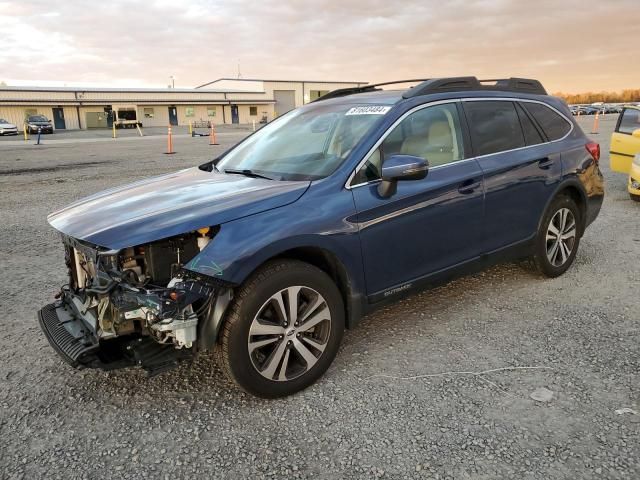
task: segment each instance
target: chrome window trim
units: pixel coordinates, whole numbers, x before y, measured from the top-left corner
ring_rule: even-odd
[[[484,158],[489,156],[512,152],[554,143],[565,140],[574,130],[574,124],[564,114],[554,107],[542,101],[536,100],[513,97],[473,97],[471,98],[461,98],[436,101],[416,106],[406,112],[391,125],[357,165],[348,178],[345,184],[346,189],[351,189],[380,182],[382,179],[378,179],[353,185],[350,184],[356,174],[364,165],[370,156],[380,145],[397,125],[409,115],[421,109],[442,104],[463,102],[488,101],[500,101],[521,102],[538,103],[550,109],[556,113],[570,125],[569,131],[561,138],[532,145],[526,145],[526,146],[463,159],[446,164],[430,167],[430,170],[451,166],[463,162]]]

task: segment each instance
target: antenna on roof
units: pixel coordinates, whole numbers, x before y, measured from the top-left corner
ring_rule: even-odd
[[[239,79],[243,78],[242,77],[240,69],[240,62],[238,59],[238,63],[237,65],[238,69],[237,78]]]

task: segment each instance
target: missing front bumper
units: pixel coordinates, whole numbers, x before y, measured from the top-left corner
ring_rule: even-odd
[[[38,313],[39,324],[50,344],[63,360],[74,368],[96,368],[104,370],[111,370],[135,366],[142,367],[151,376],[176,367],[180,361],[193,358],[193,353],[191,349],[176,349],[169,345],[162,345],[145,336],[126,336],[104,341],[98,340],[89,327],[70,306],[63,301],[58,301],[42,308]]]

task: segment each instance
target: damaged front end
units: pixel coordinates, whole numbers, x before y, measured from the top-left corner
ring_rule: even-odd
[[[182,360],[192,358],[198,352],[213,347],[222,315],[231,297],[231,286],[217,279],[185,270],[183,266],[198,254],[215,234],[217,228],[205,228],[195,232],[138,246],[116,250],[107,250],[63,235],[66,262],[69,272],[69,283],[62,287],[55,302],[44,307],[38,313],[39,322],[52,347],[73,367],[101,368],[107,370],[137,365],[154,375],[175,366]]]

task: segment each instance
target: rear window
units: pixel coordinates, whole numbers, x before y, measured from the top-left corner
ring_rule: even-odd
[[[468,120],[473,145],[477,155],[486,155],[503,151],[524,147],[525,143],[518,116],[513,102],[503,101],[474,101],[472,102],[464,102],[464,107]]]
[[[542,137],[537,129],[529,117],[520,105],[517,105],[516,107],[522,128],[527,146],[540,144],[544,142]]]
[[[524,107],[533,117],[544,131],[549,141],[557,140],[562,138],[570,131],[571,127],[570,123],[552,109],[542,104],[527,102],[523,102]]]

